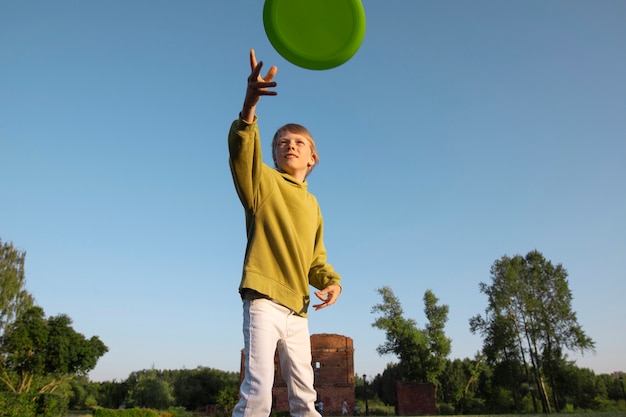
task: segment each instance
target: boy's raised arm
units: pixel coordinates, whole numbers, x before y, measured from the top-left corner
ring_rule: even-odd
[[[250,49],[250,59],[251,73],[248,78],[247,83],[247,88],[242,110],[240,114],[240,118],[247,123],[252,123],[254,120],[256,107],[261,96],[273,96],[277,95],[277,91],[267,90],[277,86],[276,82],[272,81],[277,71],[277,67],[273,66],[269,69],[265,76],[261,78],[260,73],[263,65],[263,61],[257,62],[255,55],[254,49]]]

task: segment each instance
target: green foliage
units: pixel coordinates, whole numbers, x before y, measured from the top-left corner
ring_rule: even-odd
[[[437,403],[437,414],[440,415],[452,415],[456,414],[455,412],[455,408],[453,404],[443,403]]]
[[[218,398],[222,390],[228,386],[237,390],[239,383],[239,374],[234,372],[226,372],[214,369],[203,367],[189,370],[164,371],[163,373],[173,387],[173,392],[176,399],[176,404],[185,407],[190,410],[198,409],[210,404],[218,404]]]
[[[109,350],[100,339],[96,336],[87,339],[81,334],[77,332],[71,327],[72,321],[67,315],[59,315],[48,318],[49,337],[47,348],[47,354],[49,358],[46,364],[46,370],[48,373],[65,375],[70,374],[84,374],[95,367],[99,358]]]
[[[373,313],[381,313],[381,316],[376,318],[372,326],[385,331],[386,338],[385,342],[376,349],[380,355],[389,354],[395,354],[399,359],[404,372],[408,379],[412,378],[413,369],[417,360],[419,349],[425,348],[426,342],[423,333],[418,330],[416,321],[412,319],[406,319],[400,301],[389,287],[383,287],[378,289],[379,294],[383,297],[383,302],[374,306],[372,310]]]
[[[173,407],[168,410],[169,414],[170,413],[171,417],[193,417],[193,413],[189,412],[183,407]]]
[[[88,377],[83,375],[84,376],[79,376],[69,381],[68,388],[69,409],[91,409],[98,405],[97,399],[99,395],[100,385],[96,384],[90,383]],[[116,409],[117,407],[111,407]]]
[[[25,289],[26,281],[24,271],[25,258],[26,253],[15,248],[12,243],[3,242],[0,238],[0,338],[4,335],[7,327],[24,311],[33,306],[34,300],[31,294]]]
[[[73,379],[69,385],[70,390],[69,395],[71,409],[78,409],[92,408],[94,404],[104,408],[117,409],[121,406],[141,406],[151,408],[168,409],[165,404],[154,404],[150,397],[150,392],[158,391],[168,385],[171,395],[169,404],[192,411],[203,409],[208,405],[217,405],[224,410],[229,409],[229,402],[236,401],[238,392],[239,374],[234,372],[229,372],[203,367],[193,369],[171,370],[161,370],[151,369],[132,372],[126,380],[122,381],[90,382],[87,377],[81,376]],[[160,380],[160,385],[149,381]],[[147,403],[143,404],[138,403],[139,398]]]
[[[163,415],[156,410],[150,409],[135,408],[118,410],[100,408],[95,410],[93,416],[96,417],[160,417]]]
[[[385,405],[381,403],[373,402],[369,404],[368,403],[369,415],[376,416],[395,416],[395,411],[394,407]],[[361,409],[363,412],[365,409],[365,405]]]
[[[572,296],[568,286],[566,270],[559,264],[555,266],[538,251],[532,251],[523,257],[519,255],[512,257],[504,256],[493,264],[491,270],[492,284],[480,283],[480,291],[488,296],[488,306],[483,317],[479,315],[470,319],[470,330],[474,333],[478,332],[484,337],[483,352],[490,364],[510,364],[509,379],[503,384],[514,396],[517,402],[516,408],[520,410],[519,398],[516,394],[519,383],[523,378],[535,388],[543,412],[559,411],[564,403],[567,382],[561,377],[563,369],[567,364],[563,350],[578,350],[582,352],[594,349],[594,343],[583,331],[571,306]],[[523,368],[515,370],[515,364],[521,364]],[[551,387],[550,392],[546,388],[547,384]]]
[[[142,408],[130,408],[128,409],[118,409],[114,410],[106,409],[99,409],[95,410],[93,416],[96,417],[187,417],[193,415],[183,410],[177,409],[172,409],[165,411],[159,411],[154,409]]]
[[[237,386],[229,385],[221,389],[218,394],[216,404],[219,410],[222,412],[230,415],[238,401],[238,390]]]
[[[25,289],[25,278],[24,273],[25,253],[15,249],[12,244],[3,243],[0,239],[0,391],[4,390],[15,393],[32,393],[41,394],[54,392],[75,375],[84,374],[95,367],[97,360],[109,349],[95,336],[88,340],[71,327],[71,319],[65,315],[60,315],[46,319],[43,308],[34,305],[34,299]],[[47,402],[39,408],[49,410],[56,407],[56,397],[39,396],[37,400]],[[59,402],[67,407],[67,400]]]
[[[6,380],[3,381],[15,392],[26,392],[30,390],[31,375],[41,375],[45,373],[46,352],[45,347],[48,341],[48,330],[46,321],[43,317],[44,313],[41,307],[33,306],[22,314],[7,328],[4,336],[0,341],[0,350],[4,355],[3,369],[14,376],[12,383]]]
[[[100,383],[90,383],[89,385],[97,385],[97,389],[93,390],[97,392],[96,398],[97,400],[97,405],[101,406],[101,407],[117,409],[124,404],[128,393],[128,384],[124,382],[119,383],[114,381],[107,381]],[[86,404],[77,403],[76,406],[86,406]]]
[[[421,362],[425,368],[426,380],[439,386],[439,377],[442,373],[445,367],[447,358],[451,350],[451,343],[450,339],[446,337],[444,330],[448,317],[449,307],[446,305],[438,305],[439,300],[431,290],[427,290],[424,295],[423,299],[424,303],[424,312],[428,321],[423,331],[426,336],[427,345],[428,349],[422,352]]]
[[[77,374],[83,374],[94,368],[98,359],[109,349],[95,336],[88,340],[71,327],[71,319],[65,315],[61,315],[45,319],[43,308],[34,305],[22,313],[7,329],[0,342],[3,361],[0,365],[4,371],[2,380],[9,390],[16,392],[54,392],[61,384]]]
[[[36,412],[36,407],[37,405],[34,400],[34,395],[26,393],[19,394],[11,392],[4,392],[0,391],[0,417],[29,416],[34,416]]]
[[[399,365],[390,363],[386,368],[382,374],[378,374],[373,380],[370,387],[378,398],[380,398],[383,403],[389,405],[396,405],[396,381],[401,380]],[[365,395],[359,395],[359,389],[357,386],[357,398],[365,399]]]
[[[55,394],[38,394],[24,393],[0,392],[0,417],[64,417],[67,410],[67,399],[61,395]]]
[[[37,417],[64,417],[67,410],[67,398],[61,395],[44,393],[45,394],[39,394],[36,401],[37,403]]]
[[[130,395],[131,400],[139,407],[147,407],[159,409],[166,409],[173,404],[174,399],[170,383],[155,370],[151,370],[150,372],[140,375]]]
[[[386,337],[386,342],[377,348],[378,354],[394,354],[400,359],[399,368],[402,379],[406,381],[431,382],[438,385],[438,378],[442,373],[445,366],[445,361],[450,352],[450,341],[445,335],[443,330],[447,320],[448,306],[437,304],[438,300],[430,290],[426,291],[424,295],[425,312],[428,322],[424,329],[418,329],[416,320],[404,318],[404,313],[399,301],[393,292],[389,287],[382,287],[377,290],[383,299],[383,303],[373,306],[372,313],[382,313],[375,321],[372,326],[385,331]]]

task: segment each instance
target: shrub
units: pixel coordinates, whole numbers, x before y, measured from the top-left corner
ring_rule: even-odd
[[[32,395],[26,394],[16,394],[9,392],[0,392],[0,417],[27,416],[35,416],[36,408],[36,404],[33,400]]]
[[[193,415],[192,413],[187,411],[184,407],[171,407],[169,410],[171,417],[192,417]]]
[[[36,409],[37,417],[64,417],[68,409],[68,399],[63,396],[55,394],[39,394],[36,399],[37,405]]]
[[[137,408],[118,410],[101,408],[94,411],[94,417],[161,417],[161,415],[158,411],[150,409],[143,409]]]
[[[452,415],[456,414],[455,412],[455,408],[452,404],[446,403],[438,403],[437,406],[437,414],[440,415]]]
[[[61,395],[55,394],[40,394],[22,393],[0,392],[0,417],[13,417],[17,416],[26,417],[64,417],[67,411],[67,399]]]

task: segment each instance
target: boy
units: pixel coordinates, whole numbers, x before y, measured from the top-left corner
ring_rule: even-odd
[[[273,65],[263,78],[260,74],[263,62],[257,63],[253,49],[250,53],[251,72],[241,113],[231,126],[228,139],[230,157],[229,162],[236,190],[245,211],[247,238],[242,280],[239,289],[243,300],[244,376],[240,389],[240,399],[233,411],[232,417],[267,417],[271,412],[274,375],[274,353],[278,349],[282,374],[287,385],[291,417],[320,417],[315,409],[316,393],[313,387],[313,375],[307,314],[309,303],[309,284],[318,289],[315,294],[322,302],[313,306],[316,311],[335,303],[341,291],[340,277],[326,261],[326,253],[323,242],[323,222],[317,200],[307,190],[306,178],[318,161],[314,140],[304,127],[294,124],[285,125],[276,132],[272,142],[272,152],[276,169],[271,168],[262,162],[259,133],[256,121],[256,106],[262,96],[276,96],[276,92],[270,89],[277,85],[272,81],[278,69]]]

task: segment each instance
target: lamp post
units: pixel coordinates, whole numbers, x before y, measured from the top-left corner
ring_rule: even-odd
[[[365,397],[365,415],[368,416],[370,416],[369,415],[368,394],[366,376],[366,374],[363,374],[364,387]]]

